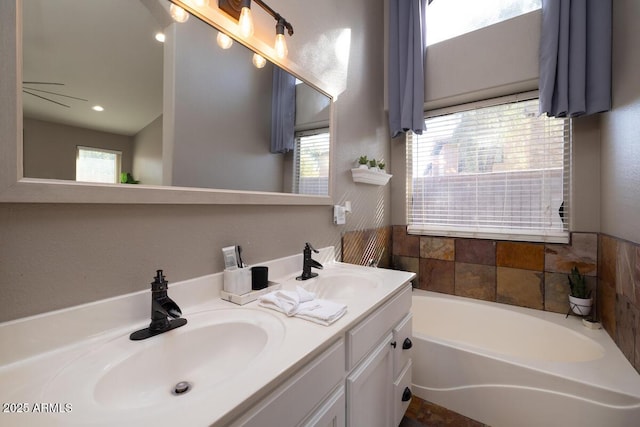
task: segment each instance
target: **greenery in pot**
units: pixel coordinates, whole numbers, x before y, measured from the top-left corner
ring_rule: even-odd
[[[368,161],[369,161],[366,155],[364,155],[359,157],[358,162],[361,165],[368,165]]]
[[[585,276],[581,275],[576,265],[571,271],[571,273],[568,277],[570,286],[570,295],[576,298],[585,299],[589,299],[591,295],[591,290],[589,290],[587,286]]]
[[[369,162],[369,168],[374,169],[378,167],[378,164],[376,160],[374,159],[370,159]]]
[[[120,182],[123,184],[137,184],[140,182],[139,181],[134,179],[131,173],[127,172],[122,172],[120,175]]]
[[[384,171],[386,165],[383,161],[379,161],[377,165],[380,170],[383,171]]]

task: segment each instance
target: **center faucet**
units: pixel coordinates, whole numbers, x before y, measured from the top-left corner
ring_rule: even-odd
[[[311,244],[307,242],[303,251],[303,270],[301,276],[296,277],[297,280],[307,280],[312,278],[318,276],[318,273],[312,272],[311,268],[323,269],[323,265],[316,260],[312,259],[312,255],[311,251],[319,253]]]
[[[181,317],[182,313],[178,305],[167,295],[168,285],[162,270],[157,270],[155,279],[151,284],[152,289],[151,322],[149,327],[135,332],[130,335],[130,340],[142,340],[168,331],[177,328],[186,324],[187,320]],[[170,321],[168,317],[174,318]]]

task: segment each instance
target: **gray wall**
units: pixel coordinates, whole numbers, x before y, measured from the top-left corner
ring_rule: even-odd
[[[3,304],[0,321],[12,319],[135,291],[147,289],[156,268],[163,268],[171,282],[221,271],[224,266],[219,248],[235,243],[243,246],[246,261],[252,263],[302,252],[305,240],[317,247],[339,245],[342,231],[377,227],[390,224],[389,185],[381,187],[353,183],[349,170],[357,156],[364,154],[378,158],[389,158],[387,129],[383,106],[383,12],[382,1],[365,0],[310,2],[294,0],[272,0],[270,5],[284,14],[295,26],[296,34],[288,40],[290,58],[321,80],[337,95],[335,110],[334,194],[336,202],[353,201],[353,213],[349,214],[345,226],[332,225],[332,208],[328,206],[214,206],[39,204],[0,204],[0,292]],[[270,22],[264,31],[273,34]]]
[[[83,146],[113,150],[122,151],[121,166],[122,171],[131,171],[132,165],[132,147],[133,141],[131,137],[55,123],[32,119],[24,118],[24,173],[25,177],[52,179],[75,180],[76,156],[77,146]]]
[[[640,3],[636,0],[616,0],[613,5],[613,111],[602,116],[602,132],[601,165],[602,181],[601,232],[640,244],[640,130],[639,126],[640,114],[640,80],[637,75],[640,68],[640,33],[636,30],[640,17]]]
[[[132,168],[134,179],[140,181],[140,184],[153,185],[162,185],[163,179],[162,138],[162,114],[140,131],[134,136],[133,153],[133,164]]]
[[[196,19],[190,19],[183,24],[175,24],[175,141],[173,152],[173,185],[179,186],[281,192],[282,188],[282,155],[270,154],[271,118],[271,98],[273,67],[270,63],[260,70],[252,65],[251,60],[253,53],[237,42],[228,50],[221,50],[215,42],[216,31],[203,22]]]

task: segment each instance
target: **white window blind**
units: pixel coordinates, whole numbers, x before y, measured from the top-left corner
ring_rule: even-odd
[[[102,149],[77,146],[76,169],[76,181],[107,183],[119,183],[121,163],[121,152],[117,151]]]
[[[329,167],[329,158],[330,136],[328,128],[314,130],[296,132],[295,147],[294,187],[293,192],[298,194],[319,195],[328,195]]]
[[[528,241],[568,242],[568,202],[571,129],[571,120],[538,116],[538,99],[516,100],[516,96],[481,104],[469,105],[432,113],[425,118],[426,130],[422,135],[409,135],[407,150],[407,198],[408,232],[415,234],[439,235]]]

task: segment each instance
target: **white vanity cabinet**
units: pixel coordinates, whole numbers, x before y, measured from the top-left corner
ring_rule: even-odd
[[[383,427],[398,426],[410,400],[411,370],[411,351],[404,342],[411,339],[411,286],[407,283],[400,291],[362,320],[342,334],[334,344],[300,369],[296,373],[250,409],[233,423],[232,427],[297,427],[301,426],[308,427]]]
[[[346,382],[347,404],[347,426],[352,427],[366,426],[374,427],[398,426],[410,400],[411,369],[410,348],[402,349],[402,342],[411,336],[411,318],[409,312],[411,304],[411,287],[408,285],[389,301],[353,328],[347,332],[347,366],[348,374]]]
[[[328,349],[306,365],[283,384],[234,422],[231,426],[256,427],[295,426],[340,427],[344,426],[345,415],[344,378],[344,339],[341,338]]]

